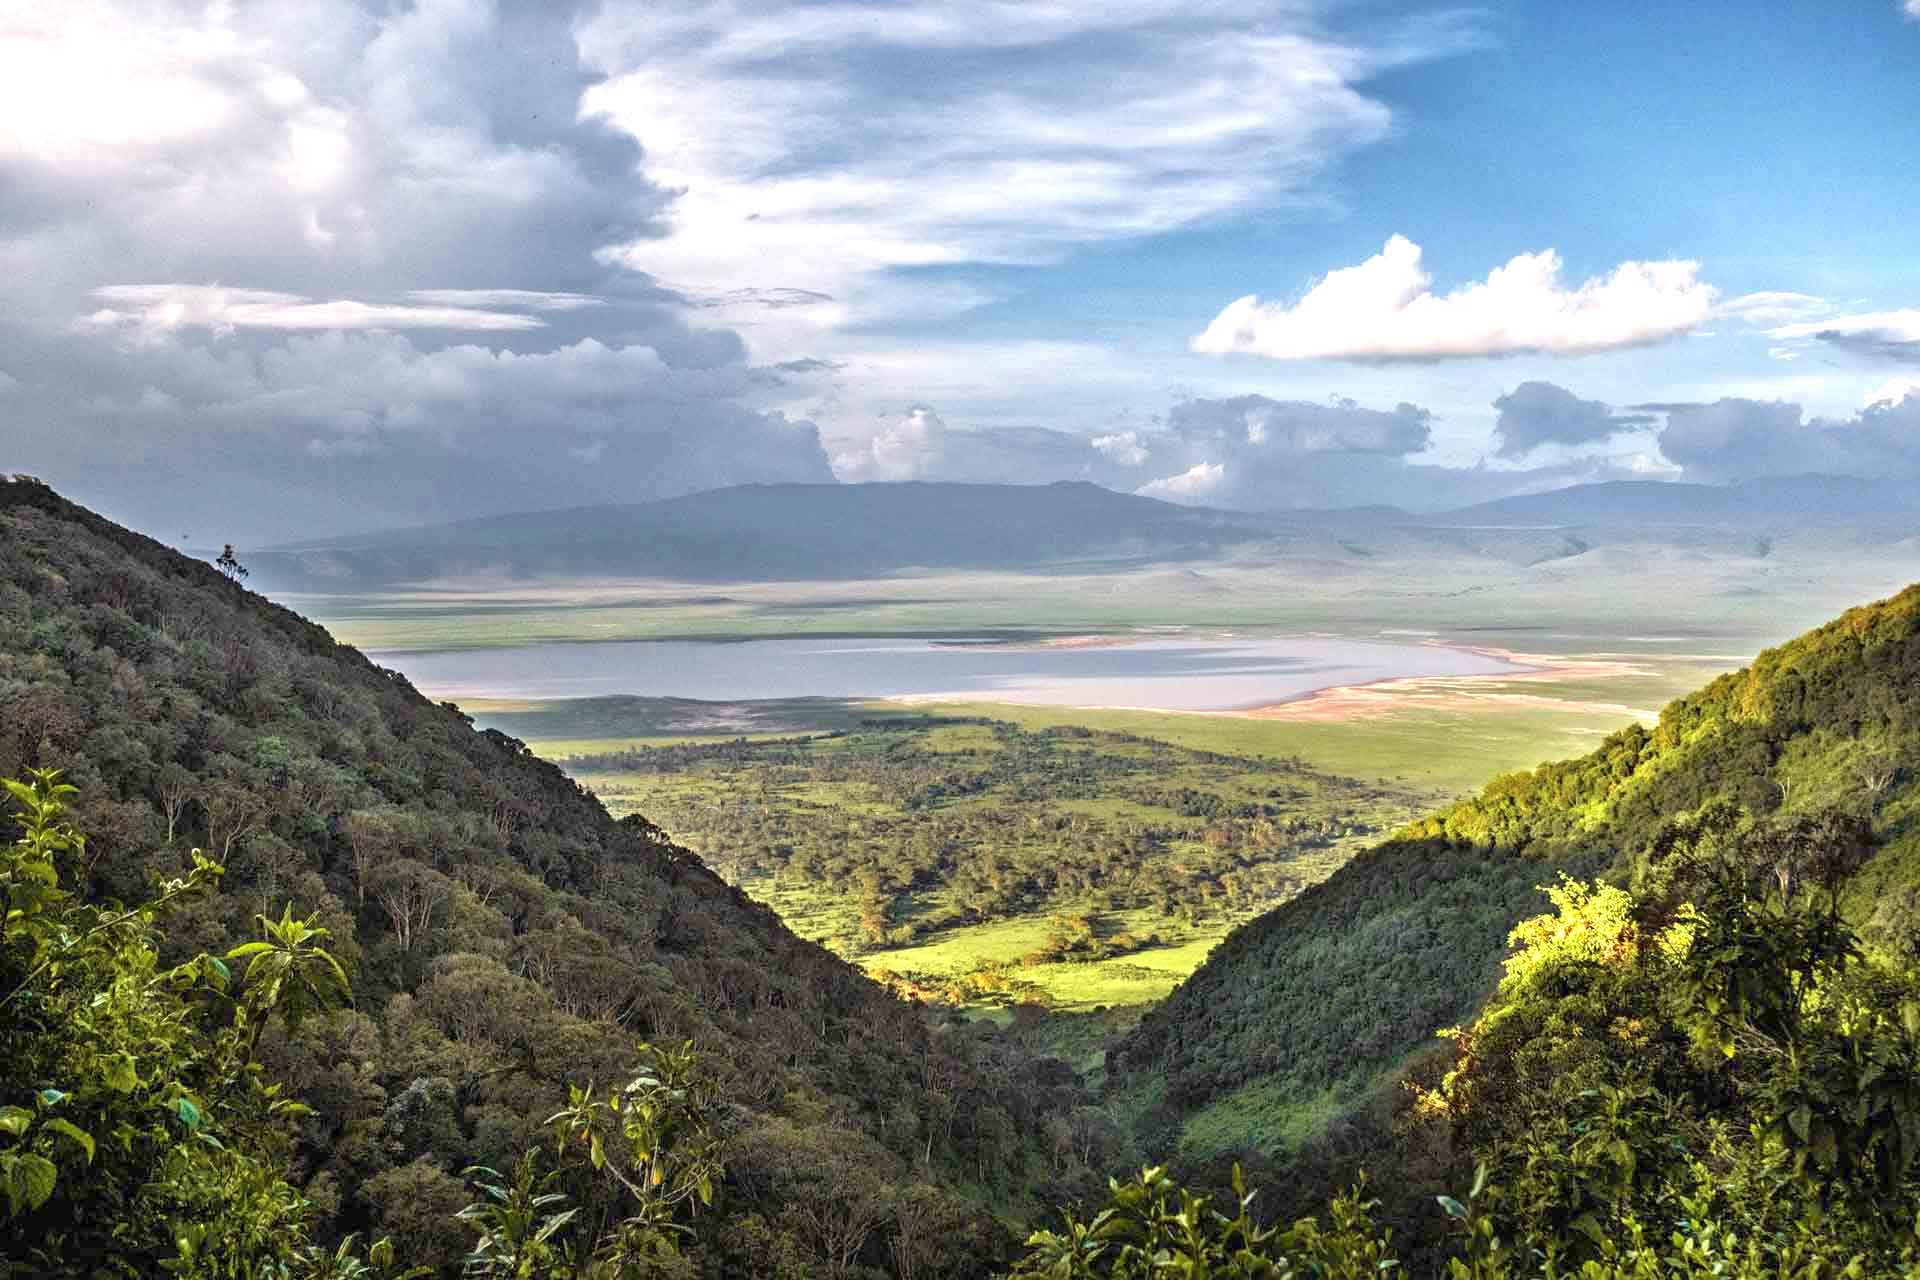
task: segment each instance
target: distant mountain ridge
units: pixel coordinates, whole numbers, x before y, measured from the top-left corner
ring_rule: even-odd
[[[1650,527],[1728,532],[1736,549],[1755,533],[1798,525],[1920,525],[1920,501],[1890,483],[1807,475],[1724,487],[1652,481],[1585,485],[1424,516],[1384,506],[1324,511],[1235,511],[1175,504],[1079,482],[1027,485],[916,482],[859,484],[753,484],[651,502],[502,515],[255,550],[246,557],[262,584],[281,591],[352,591],[413,582],[555,578],[654,578],[705,582],[866,578],[913,570],[1029,571],[1114,568],[1230,559],[1361,563],[1379,556],[1443,555],[1528,565],[1643,536]],[[1701,536],[1693,531],[1684,544],[1698,550]]]
[[[1426,518],[1427,523],[1458,524],[1485,521],[1533,520],[1555,524],[1610,524],[1629,520],[1681,524],[1758,520],[1768,525],[1799,521],[1826,523],[1904,516],[1920,511],[1920,501],[1908,487],[1891,482],[1813,474],[1748,481],[1742,484],[1721,486],[1664,481],[1618,481],[1589,484],[1487,502]]]

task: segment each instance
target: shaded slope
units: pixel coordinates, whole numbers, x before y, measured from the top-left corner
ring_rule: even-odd
[[[476,730],[454,706],[429,703],[402,678],[210,569],[73,505],[36,482],[0,479],[0,777],[56,766],[80,787],[93,896],[131,899],[177,868],[188,844],[209,849],[228,866],[222,894],[170,924],[180,948],[221,950],[252,935],[252,916],[292,901],[330,928],[353,975],[357,1009],[262,1045],[273,1067],[315,1107],[297,1160],[302,1182],[338,1228],[395,1232],[416,1258],[453,1266],[460,1230],[444,1220],[466,1197],[456,1172],[471,1162],[504,1166],[540,1136],[568,1081],[610,1080],[632,1069],[637,1039],[695,1040],[739,1109],[726,1212],[774,1217],[792,1198],[790,1171],[848,1159],[869,1181],[834,1191],[836,1199],[922,1179],[1019,1205],[1041,1165],[1029,1138],[1052,1110],[1074,1106],[1078,1084],[1059,1064],[1037,1066],[987,1039],[932,1035],[921,1015],[818,946],[803,941],[643,820],[612,821],[593,797],[509,736]],[[726,1266],[750,1272],[781,1232],[768,1229]]]
[[[1302,1102],[1326,1091],[1354,1098],[1442,1027],[1464,1020],[1490,991],[1512,923],[1543,905],[1534,887],[1558,873],[1627,872],[1665,821],[1722,798],[1757,814],[1839,807],[1870,808],[1882,848],[1860,875],[1855,907],[1863,917],[1891,892],[1920,885],[1914,775],[1920,764],[1920,585],[1888,600],[1854,610],[1666,707],[1655,729],[1630,726],[1585,757],[1495,779],[1480,793],[1410,826],[1315,888],[1236,932],[1110,1056],[1110,1077],[1156,1103],[1149,1124],[1167,1141],[1192,1114],[1243,1089]],[[1257,1125],[1242,1137],[1255,1144],[1275,1138]]]

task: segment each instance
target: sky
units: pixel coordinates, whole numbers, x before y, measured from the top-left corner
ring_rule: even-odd
[[[1255,509],[1395,504],[1420,511],[1607,478],[1728,482],[1809,471],[1920,480],[1920,0],[1838,0],[1824,5],[1493,3],[1470,7],[1312,0],[823,0],[817,3],[467,0],[253,0],[243,3],[0,0],[0,470],[34,473],[79,499],[173,542],[253,545],[510,511],[644,500],[751,481],[1084,480],[1175,501]]]

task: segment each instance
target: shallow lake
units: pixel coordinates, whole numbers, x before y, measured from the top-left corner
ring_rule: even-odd
[[[1318,636],[1250,637],[1182,637],[1087,645],[1014,645],[890,638],[788,639],[731,642],[659,641],[566,644],[442,652],[369,653],[374,660],[401,671],[432,698],[457,700],[480,698],[549,699],[624,695],[730,701],[802,697],[932,697],[1044,705],[1127,707],[1168,710],[1235,710],[1287,701],[1322,689],[1399,677],[1498,674],[1526,670],[1495,657],[1446,646]]]

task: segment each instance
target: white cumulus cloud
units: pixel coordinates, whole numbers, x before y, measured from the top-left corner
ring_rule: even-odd
[[[1143,441],[1139,432],[1133,430],[1093,436],[1090,442],[1092,447],[1113,461],[1129,466],[1143,465],[1150,455],[1149,449]]]
[[[1896,376],[1881,384],[1864,398],[1862,408],[1869,408],[1879,405],[1898,405],[1910,396],[1920,395],[1920,377],[1906,376]]]
[[[914,407],[900,420],[862,444],[836,453],[830,458],[834,475],[843,482],[919,480],[935,472],[945,457],[948,429],[938,414],[928,406]]]
[[[1569,288],[1561,279],[1562,261],[1553,249],[1517,256],[1482,280],[1444,294],[1434,292],[1419,245],[1396,234],[1376,256],[1359,265],[1329,272],[1293,305],[1248,295],[1228,305],[1190,345],[1198,353],[1217,355],[1247,353],[1283,360],[1333,359],[1357,361],[1423,360],[1531,353],[1579,355],[1657,343],[1696,329],[1713,315],[1716,291],[1700,279],[1697,261],[1622,262],[1612,273]]]
[[[1224,464],[1204,461],[1195,464],[1183,472],[1150,482],[1139,487],[1135,492],[1139,495],[1192,504],[1201,504],[1222,490],[1227,478],[1227,470]]]

